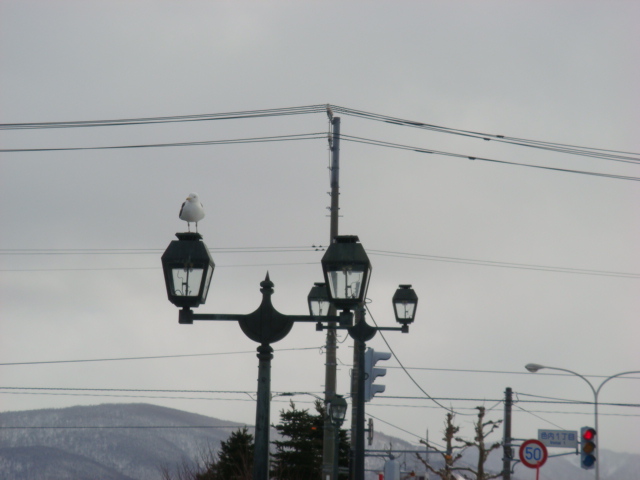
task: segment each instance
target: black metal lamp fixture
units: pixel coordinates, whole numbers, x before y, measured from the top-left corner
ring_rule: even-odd
[[[165,251],[161,258],[168,298],[175,305],[181,308],[195,308],[205,303],[215,265],[207,247],[202,240],[202,236],[197,233],[185,233],[176,233],[178,240],[172,241]]]
[[[314,317],[323,317],[328,315],[331,304],[325,283],[321,283],[316,282],[312,288],[308,296],[308,303],[310,315]]]
[[[339,427],[343,424],[346,414],[348,406],[346,401],[342,395],[336,395],[328,402],[327,406],[328,414],[334,426]]]
[[[271,365],[273,350],[270,344],[285,338],[295,322],[316,322],[316,329],[347,329],[351,337],[360,344],[357,392],[364,392],[364,358],[365,342],[371,339],[377,331],[388,330],[408,332],[409,326],[414,320],[418,297],[409,285],[400,285],[393,298],[396,319],[403,327],[371,327],[366,323],[363,312],[358,322],[353,325],[354,311],[364,304],[372,268],[368,257],[357,236],[337,236],[325,253],[321,261],[325,282],[315,284],[308,296],[310,315],[286,315],[279,312],[272,306],[271,297],[275,290],[268,274],[261,284],[262,302],[255,312],[247,314],[196,314],[191,309],[205,303],[215,264],[199,233],[176,233],[178,239],[171,242],[161,257],[168,300],[181,309],[179,313],[179,324],[192,324],[194,320],[237,321],[247,337],[259,343],[258,352],[258,387],[256,405],[256,420],[253,476],[254,480],[267,480],[269,476],[268,460],[269,454],[269,420]],[[357,442],[354,459],[355,477],[359,480],[364,480],[364,397],[361,393],[358,397]],[[340,425],[344,420],[347,408],[346,400],[337,394],[326,406],[333,425]],[[329,315],[331,304],[343,311],[340,315]],[[334,479],[339,475],[334,469]]]
[[[262,302],[254,312],[247,314],[218,314],[194,313],[192,309],[205,303],[215,264],[199,233],[176,233],[178,239],[171,242],[162,256],[162,261],[165,283],[169,300],[176,306],[181,308],[178,319],[180,324],[193,324],[194,320],[217,321],[237,321],[246,336],[259,344],[257,349],[259,362],[258,369],[258,386],[256,404],[253,480],[269,480],[269,446],[271,363],[273,352],[271,344],[283,339],[290,331],[295,322],[316,322],[316,327],[323,322],[337,322],[341,318],[335,315],[329,315],[328,303],[322,308],[318,307],[318,312],[322,311],[323,317],[308,315],[286,315],[277,311],[272,304],[271,297],[274,292],[274,285],[267,272],[265,280],[260,283],[262,296]],[[326,287],[316,292],[327,296]]]
[[[371,273],[371,264],[367,255],[357,236],[336,236],[334,241],[326,251],[321,261],[326,284],[329,286],[329,294],[331,302],[338,308],[345,310],[351,310],[364,302]]]
[[[413,322],[415,318],[416,311],[418,300],[418,298],[415,292],[411,287],[411,285],[400,285],[396,291],[392,299],[396,320],[396,321],[404,326],[407,326]]]

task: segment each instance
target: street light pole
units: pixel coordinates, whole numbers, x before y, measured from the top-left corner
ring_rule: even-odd
[[[343,310],[341,316],[350,315],[353,310],[360,314],[355,324],[344,322],[339,326],[318,324],[319,329],[346,329],[355,341],[357,356],[356,392],[351,414],[356,418],[356,433],[352,443],[353,447],[351,471],[356,480],[364,480],[364,360],[365,342],[372,339],[378,330],[396,330],[407,334],[410,324],[414,321],[418,298],[410,285],[401,285],[394,295],[392,301],[397,322],[401,324],[401,327],[371,327],[365,322],[363,308],[371,273],[371,264],[366,253],[357,236],[337,236],[325,253],[321,261],[329,298],[335,307]]]
[[[179,308],[179,324],[193,324],[194,320],[237,321],[246,336],[259,344],[257,355],[259,359],[254,454],[253,480],[268,480],[271,379],[271,362],[273,355],[271,344],[283,339],[291,330],[295,322],[314,322],[320,325],[322,321],[339,321],[340,317],[326,315],[329,309],[309,315],[286,315],[279,312],[272,305],[271,297],[274,292],[274,285],[267,272],[265,280],[261,282],[262,302],[256,310],[249,314],[195,314],[192,309],[205,303],[215,265],[208,249],[199,233],[177,233],[178,239],[171,242],[162,256],[162,263],[168,299]],[[314,287],[309,297],[318,289]],[[310,307],[313,302],[309,299]]]
[[[215,265],[208,249],[199,233],[176,233],[178,239],[171,242],[161,257],[168,300],[179,308],[179,324],[193,324],[193,320],[237,321],[246,336],[258,343],[259,374],[257,394],[253,480],[268,480],[269,430],[271,367],[273,352],[271,344],[283,339],[290,331],[295,322],[315,322],[317,332],[326,329],[348,329],[351,336],[362,344],[374,336],[378,330],[399,330],[407,334],[410,323],[414,322],[417,297],[409,285],[401,285],[394,295],[393,302],[396,319],[403,327],[370,327],[363,319],[354,325],[352,310],[363,305],[371,272],[371,264],[357,236],[337,236],[325,253],[321,261],[325,283],[315,284],[308,296],[310,315],[286,315],[279,312],[272,306],[271,297],[275,288],[268,275],[260,284],[263,297],[260,306],[251,314],[195,314],[192,309],[205,303]],[[358,409],[361,418],[359,436],[359,474],[356,480],[364,480],[364,406]],[[358,402],[363,404],[364,371],[359,377]],[[330,304],[343,310],[339,316],[327,315]],[[365,366],[362,358],[359,365]]]
[[[594,427],[600,439],[600,433],[598,422],[598,396],[603,386],[611,379],[625,375],[630,374],[640,373],[640,371],[632,371],[622,372],[611,376],[602,381],[598,388],[594,388],[593,384],[584,376],[574,371],[562,368],[548,366],[532,363],[525,365],[525,368],[530,372],[535,373],[542,369],[548,369],[566,372],[576,376],[585,381],[589,386],[594,396]],[[596,480],[599,480],[599,470],[600,461],[595,461],[595,476]],[[600,440],[597,441],[601,445]]]
[[[357,321],[353,326],[319,326],[318,328],[328,329],[330,328],[347,330],[349,334],[354,340],[357,368],[355,386],[355,390],[352,394],[352,398],[355,398],[352,408],[352,415],[354,416],[355,432],[351,457],[352,461],[350,467],[353,480],[364,480],[365,476],[365,400],[364,392],[365,384],[365,360],[366,342],[372,339],[378,331],[399,331],[407,334],[409,330],[409,323],[413,322],[415,315],[415,305],[417,305],[417,297],[411,288],[413,307],[409,308],[412,316],[403,318],[401,327],[373,327],[366,323],[363,308],[360,308],[356,315]],[[410,285],[401,285],[400,290],[404,291],[410,289]],[[396,302],[396,311],[400,310]]]
[[[267,274],[265,280],[260,284],[263,297],[261,305],[252,314],[196,314],[188,308],[180,311],[179,320],[181,324],[192,324],[194,320],[229,321],[237,321],[243,331],[250,339],[259,343],[258,352],[259,365],[257,394],[253,476],[253,480],[268,480],[269,476],[268,464],[269,452],[269,444],[271,381],[271,361],[273,357],[273,349],[270,345],[282,339],[290,332],[294,322],[318,322],[320,317],[308,315],[288,315],[282,314],[275,309],[271,302],[271,296],[274,291],[274,285]]]

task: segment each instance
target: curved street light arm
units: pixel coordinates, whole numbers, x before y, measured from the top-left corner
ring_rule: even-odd
[[[626,371],[628,372],[624,372],[614,375],[613,375],[605,379],[600,385],[596,391],[596,396],[598,395],[601,389],[604,385],[606,383],[610,380],[624,375],[632,374],[636,374],[640,373],[640,371]]]
[[[592,391],[594,395],[594,399],[597,399],[597,392],[592,383],[584,376],[574,371],[572,371],[567,369],[542,365],[541,364],[540,368],[562,371],[572,374],[581,378],[582,379],[588,384]]]
[[[591,389],[594,395],[594,425],[595,429],[599,434],[598,415],[598,395],[603,386],[610,380],[624,375],[640,373],[640,371],[629,371],[616,374],[607,378],[595,389],[591,382],[584,376],[576,372],[567,369],[536,364],[527,364],[526,369],[533,373],[537,372],[539,370],[544,368],[566,372],[579,377],[587,383]],[[599,480],[599,462],[596,462],[596,480]]]

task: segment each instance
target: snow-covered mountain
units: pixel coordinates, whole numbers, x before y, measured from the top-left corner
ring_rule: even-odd
[[[209,448],[218,449],[221,440],[225,440],[230,433],[243,425],[163,407],[146,404],[105,404],[96,406],[80,406],[67,408],[1,413],[0,421],[0,478],[15,480],[77,480],[90,479],[113,480],[159,480],[161,466],[174,466],[184,461],[192,463]],[[59,427],[55,428],[21,428],[26,427]],[[102,428],[79,428],[98,426]]]
[[[202,454],[219,448],[220,442],[243,425],[173,409],[146,404],[106,404],[102,405],[0,413],[0,478],[10,480],[161,480],[160,468],[164,466],[172,468],[184,462],[193,464]],[[411,451],[424,450],[424,446],[413,445],[400,439],[375,432],[373,444],[367,449],[380,451],[380,456],[366,457],[370,480],[379,478],[375,472],[382,471],[385,452],[392,448],[404,471],[413,471],[424,476],[424,468]],[[640,455],[623,454],[601,451],[601,480],[640,480]],[[593,472],[579,469],[577,455],[560,457],[550,458],[540,472],[540,480],[593,480]],[[524,480],[535,478],[535,472],[517,465],[512,480]],[[502,469],[501,452],[494,452],[487,464],[487,470],[496,472]],[[464,464],[475,464],[475,454],[471,449],[463,459]],[[432,454],[429,461],[437,465],[437,454]]]

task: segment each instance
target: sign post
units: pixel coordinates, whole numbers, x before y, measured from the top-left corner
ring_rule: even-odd
[[[534,439],[531,439],[524,442],[519,449],[519,457],[522,463],[529,468],[536,468],[536,480],[539,480],[539,468],[544,465],[548,457],[548,453],[544,444],[538,440]]]

